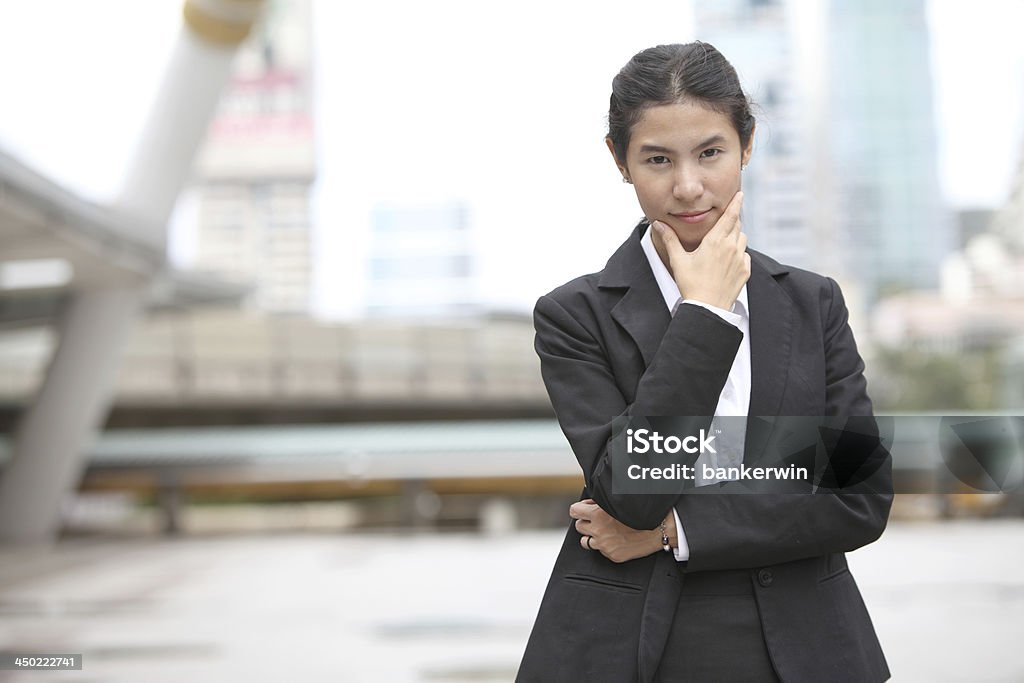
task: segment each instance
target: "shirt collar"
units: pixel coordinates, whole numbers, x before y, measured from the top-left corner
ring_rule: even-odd
[[[673,278],[659,256],[653,244],[650,225],[645,231],[641,239],[641,246],[650,266],[661,293],[670,312],[674,312],[677,306],[682,300],[678,287]],[[732,308],[732,312],[749,318],[749,308],[747,294],[747,285],[744,284]]]

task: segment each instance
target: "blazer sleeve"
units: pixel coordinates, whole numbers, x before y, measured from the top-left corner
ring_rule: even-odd
[[[574,316],[550,294],[539,299],[534,314],[536,331],[535,348],[540,358],[542,375],[558,420],[582,468],[589,494],[607,513],[634,529],[654,529],[660,524],[676,500],[676,495],[613,494],[610,448],[612,421],[617,416],[656,416],[667,415],[712,416],[742,339],[742,332],[708,310],[692,304],[681,304],[671,320],[652,361],[640,379],[632,403],[628,403],[617,383],[606,351],[583,322],[589,317],[582,311]]]
[[[744,487],[740,482],[690,489],[682,496],[613,494],[609,447],[612,419],[618,416],[713,415],[743,334],[713,313],[696,305],[682,304],[671,321],[656,353],[637,385],[633,402],[628,404],[617,383],[604,348],[583,321],[587,315],[571,315],[564,305],[550,295],[540,298],[534,313],[536,332],[535,344],[545,384],[559,421],[582,468],[589,494],[609,514],[634,529],[654,529],[674,505],[690,549],[687,571],[754,567],[855,549],[876,540],[885,528],[891,503],[891,460],[885,452],[868,485],[876,493],[760,494],[729,492]],[[848,321],[848,312],[838,286],[829,278],[821,304],[826,375],[826,416],[872,415],[861,362]]]
[[[748,568],[791,561],[830,553],[851,551],[876,540],[885,529],[892,501],[892,471],[890,454],[880,447],[865,463],[872,473],[861,489],[871,493],[844,493],[728,494],[730,489],[744,486],[739,482],[692,489],[677,500],[675,507],[681,521],[690,550],[687,571]],[[872,409],[863,375],[864,365],[857,351],[842,294],[834,281],[828,279],[829,295],[823,305],[826,378],[826,416],[872,416]]]

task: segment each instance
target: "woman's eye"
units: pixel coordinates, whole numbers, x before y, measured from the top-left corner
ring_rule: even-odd
[[[708,149],[703,151],[700,156],[703,158],[713,158],[717,156],[722,153],[721,149],[714,148]]]

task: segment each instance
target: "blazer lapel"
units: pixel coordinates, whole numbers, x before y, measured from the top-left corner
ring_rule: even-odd
[[[776,279],[788,273],[788,269],[764,254],[749,249],[752,265],[748,289],[748,301],[750,309],[751,393],[748,415],[753,416],[776,416],[783,395],[791,353],[793,303]],[[635,342],[647,366],[651,365],[671,318],[639,241],[648,223],[641,222],[630,237],[611,257],[601,275],[598,286],[604,289],[625,289],[623,296],[612,308],[610,314],[625,330]]]
[[[648,226],[646,222],[640,222],[628,240],[612,255],[601,275],[598,286],[604,289],[626,289],[625,293],[610,311],[611,317],[622,326],[638,346],[646,367],[651,364],[669,324],[671,317],[640,243],[640,239]]]
[[[793,302],[776,280],[789,271],[769,257],[751,250],[751,274],[748,284],[748,300],[750,309],[751,390],[744,462],[750,463],[757,460],[765,446],[772,427],[772,421],[759,419],[778,415],[787,379],[792,349]]]

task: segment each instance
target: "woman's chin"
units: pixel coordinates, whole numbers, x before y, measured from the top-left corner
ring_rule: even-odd
[[[680,230],[676,229],[675,231],[680,243],[686,252],[692,252],[698,248],[709,230],[708,229],[692,230]]]

